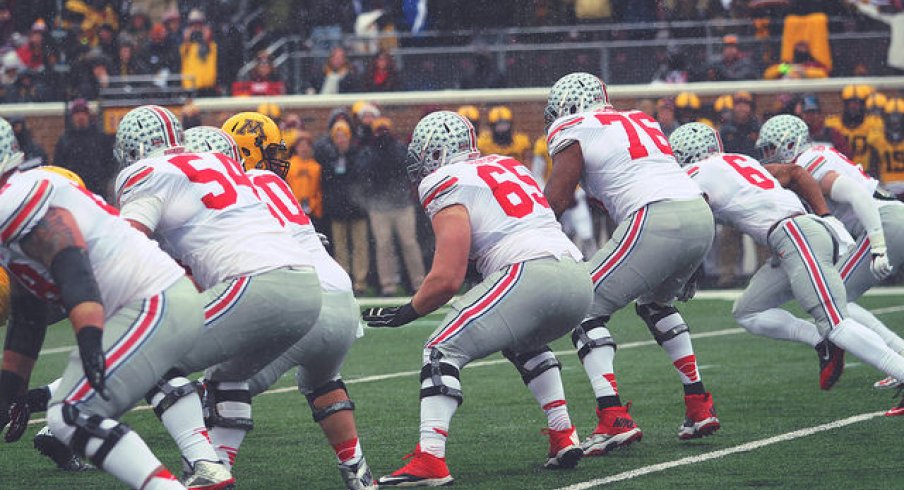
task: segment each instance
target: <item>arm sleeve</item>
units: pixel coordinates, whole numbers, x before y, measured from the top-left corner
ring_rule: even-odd
[[[870,194],[861,186],[842,175],[838,175],[831,188],[830,196],[833,200],[850,204],[873,243],[885,242],[881,219],[878,208]]]

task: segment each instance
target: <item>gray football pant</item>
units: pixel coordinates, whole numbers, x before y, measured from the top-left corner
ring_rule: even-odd
[[[859,236],[855,247],[844,256],[839,262],[838,267],[847,292],[848,301],[854,301],[879,282],[872,273],[870,269],[871,256],[869,240],[865,233]],[[885,205],[879,209],[886,241],[888,257],[891,265],[897,270],[904,265],[904,204]]]
[[[201,336],[177,367],[187,373],[209,368],[204,376],[211,381],[245,381],[271,362],[310,331],[318,317],[321,305],[321,289],[317,275],[311,267],[296,268],[284,268],[222,282],[204,292],[206,303],[204,307],[205,327]]]
[[[164,291],[154,296],[126,304],[104,323],[103,344],[107,365],[105,384],[110,400],[104,400],[90,386],[85,377],[78,349],[74,349],[70,355],[59,386],[55,391],[50,404],[54,405],[64,401],[77,406],[82,411],[115,419],[133,406],[180,360],[186,356],[190,348],[200,337],[203,327],[203,299],[189,279],[183,277]]]
[[[583,265],[570,257],[537,259],[514,264],[488,275],[484,280],[451,304],[451,310],[425,344],[424,362],[429,364],[429,356],[435,350],[442,354],[443,360],[460,368],[469,362],[505,350],[517,354],[531,352],[544,347],[548,343],[566,334],[582,320],[592,300],[592,285]]]
[[[360,314],[358,304],[351,292],[324,291],[322,306],[319,317],[311,331],[256,374],[249,381],[252,397],[271,387],[285,372],[298,365],[296,380],[300,391],[306,395],[328,382],[339,378],[340,369],[350,348],[357,337]]]
[[[712,212],[702,197],[697,199],[682,201],[660,201],[644,206],[618,225],[610,240],[587,263],[595,289],[595,296],[589,317],[609,316],[631,302],[669,304],[702,262],[712,245],[715,229]]]
[[[773,254],[773,260],[761,267],[752,277],[748,286],[733,306],[733,316],[737,318],[778,307],[794,298],[812,316],[821,335],[825,337],[831,329],[847,317],[847,296],[839,273],[833,264],[835,246],[832,237],[826,227],[805,215],[782,220],[769,235],[767,240]]]

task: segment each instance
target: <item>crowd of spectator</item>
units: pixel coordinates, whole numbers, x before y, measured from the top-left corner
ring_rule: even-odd
[[[444,88],[487,88],[544,84],[546,77],[558,77],[564,68],[600,72],[599,55],[577,50],[566,60],[539,52],[499,54],[498,43],[562,43],[604,41],[656,40],[656,45],[610,51],[611,83],[677,83],[702,80],[735,80],[816,77],[887,72],[892,69],[867,62],[882,59],[848,52],[833,59],[829,48],[828,31],[887,30],[885,15],[900,9],[900,2],[847,0],[808,1],[758,0],[493,0],[270,0],[256,3],[243,0],[34,0],[0,0],[0,102],[32,102],[96,98],[123,76],[144,76],[165,85],[168,78],[199,95],[276,95],[294,91],[302,93],[376,92]],[[321,63],[304,64],[290,77],[285,55],[277,63],[268,47],[283,36],[299,36],[301,53],[328,53]],[[468,52],[448,59],[439,71],[434,54],[398,59],[395,48],[470,45]],[[530,37],[483,36],[487,29],[574,26],[532,41]],[[722,36],[721,53],[689,48],[667,40],[713,35]],[[744,29],[675,27],[665,22],[745,19]],[[759,41],[783,36],[781,47]],[[524,70],[524,63],[537,64],[537,70]],[[848,18],[830,26],[827,19]],[[261,13],[245,19],[252,10]]]

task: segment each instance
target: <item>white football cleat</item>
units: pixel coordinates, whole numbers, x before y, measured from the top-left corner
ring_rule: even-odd
[[[891,376],[885,378],[874,383],[873,387],[877,389],[888,389],[901,387],[904,383],[904,381],[899,380]]]
[[[341,463],[337,466],[347,489],[350,490],[373,490],[377,488],[375,481],[367,463],[363,456],[355,464],[345,464]]]

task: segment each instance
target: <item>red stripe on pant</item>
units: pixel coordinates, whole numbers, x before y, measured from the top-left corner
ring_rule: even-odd
[[[840,313],[837,309],[823,277],[817,261],[798,226],[793,221],[789,220],[783,226],[795,244],[802,258],[811,281],[816,291],[820,301],[832,325],[836,325],[842,321],[842,317]]]
[[[847,280],[846,279],[856,267],[863,257],[869,253],[871,247],[869,239],[865,237],[862,243],[843,265],[840,270],[840,273],[842,280]]]
[[[129,331],[124,339],[119,341],[111,351],[105,353],[106,363],[106,373],[110,373],[114,367],[128,358],[141,344],[142,339],[151,332],[161,316],[162,311],[161,307],[162,299],[159,294],[146,300],[144,308]],[[85,377],[66,400],[68,402],[78,402],[84,399],[93,389]]]
[[[225,294],[221,295],[222,299],[210,305],[205,308],[205,320],[209,320],[217,315],[222,311],[229,308],[237,300],[239,293],[247,282],[249,277],[245,276],[237,279],[226,289]]]
[[[518,263],[512,265],[509,271],[498,284],[476,302],[474,306],[466,309],[441,332],[431,341],[427,345],[427,347],[433,347],[442,342],[464,327],[471,319],[476,317],[493,306],[496,300],[502,296],[514,286],[516,278],[523,267],[523,263]]]
[[[598,268],[592,272],[592,279],[595,287],[599,281],[612,270],[619,265],[622,260],[627,257],[629,251],[634,245],[640,235],[646,212],[646,207],[641,207],[635,214],[629,227],[628,233],[622,242],[610,256],[606,258]]]

